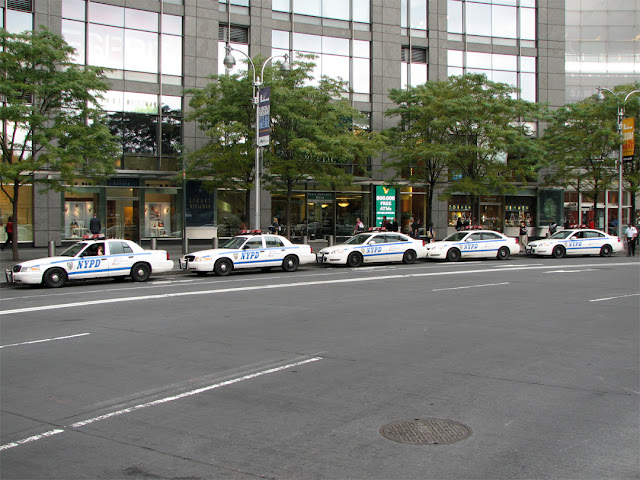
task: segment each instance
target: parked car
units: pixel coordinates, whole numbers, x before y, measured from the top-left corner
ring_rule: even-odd
[[[230,274],[234,269],[251,268],[260,268],[264,270],[279,266],[285,271],[292,272],[296,270],[300,264],[315,263],[315,257],[311,246],[303,244],[293,244],[287,238],[273,234],[250,233],[235,236],[222,244],[216,249],[209,249],[188,253],[179,260],[179,268],[202,276],[212,272],[222,276]]]
[[[146,250],[134,242],[122,239],[107,239],[103,236],[94,235],[74,244],[56,256],[43,258],[22,262],[5,271],[7,282],[17,284],[44,284],[50,287],[61,287],[71,280],[103,278],[112,278],[119,280],[129,276],[136,282],[146,281],[152,273],[159,273],[173,270],[174,263],[165,250]]]
[[[427,258],[437,260],[446,260],[454,262],[464,258],[496,258],[502,260],[506,260],[510,255],[519,253],[521,249],[517,239],[505,235],[499,232],[488,230],[466,230],[453,233],[440,241],[434,242],[427,245]]]
[[[526,248],[526,253],[530,255],[548,255],[558,258],[564,257],[566,255],[599,255],[605,257],[612,255],[612,253],[624,251],[623,242],[616,236],[610,235],[602,231],[593,229],[576,229],[578,228],[559,231],[547,238],[529,242]]]
[[[348,265],[352,267],[357,267],[365,263],[392,262],[402,262],[408,264],[414,263],[417,259],[426,257],[426,250],[424,241],[411,238],[407,235],[397,232],[374,231],[357,234],[351,237],[342,244],[324,248],[317,253],[317,263],[332,265]]]

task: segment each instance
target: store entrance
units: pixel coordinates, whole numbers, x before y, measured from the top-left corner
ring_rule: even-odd
[[[108,238],[122,238],[138,242],[140,241],[140,208],[138,198],[111,198],[107,200],[107,217],[106,230]],[[125,189],[130,191],[135,189]]]

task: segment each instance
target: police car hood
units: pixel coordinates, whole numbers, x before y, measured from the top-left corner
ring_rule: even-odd
[[[363,247],[371,245],[361,244],[338,244],[340,245],[335,245],[327,247],[324,248],[320,250],[320,253],[331,253],[337,250],[341,250],[352,249],[359,247]]]
[[[56,262],[61,262],[72,261],[78,257],[54,256],[56,257],[48,257],[36,259],[29,260],[17,263],[24,267],[50,264]]]
[[[193,256],[197,257],[212,256],[242,251],[242,249],[237,248],[233,249],[221,248],[215,249],[207,249],[188,253],[184,256]]]

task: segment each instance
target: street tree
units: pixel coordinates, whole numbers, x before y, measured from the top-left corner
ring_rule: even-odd
[[[0,74],[2,78],[0,85],[0,110],[2,157],[0,168],[0,188],[11,204],[14,227],[13,258],[18,261],[18,234],[20,187],[26,184],[41,185],[47,190],[64,191],[70,189],[77,176],[100,178],[114,171],[115,160],[120,148],[106,125],[104,114],[98,104],[101,92],[107,91],[109,87],[101,68],[73,64],[74,50],[62,38],[45,29],[13,35],[0,28]],[[37,172],[47,172],[47,175],[33,175]]]
[[[595,215],[597,215],[597,203],[600,196],[614,185],[617,177],[616,160],[620,139],[617,129],[615,98],[613,100],[613,111],[610,103],[604,105],[596,101],[595,96],[582,101],[566,105],[553,112],[543,137],[548,153],[546,158],[548,172],[543,179],[544,184],[570,188],[592,200]]]
[[[430,210],[433,192],[442,185],[443,199],[458,193],[465,194],[469,199],[474,219],[479,218],[479,199],[481,195],[510,193],[516,191],[515,181],[523,183],[535,177],[543,151],[531,129],[532,123],[544,117],[544,107],[515,98],[517,90],[512,86],[487,80],[486,76],[478,74],[450,77],[447,81],[428,82],[424,85],[403,91],[393,90],[389,96],[398,106],[387,113],[399,117],[398,126],[387,132],[393,149],[387,165],[412,182],[428,186]]]

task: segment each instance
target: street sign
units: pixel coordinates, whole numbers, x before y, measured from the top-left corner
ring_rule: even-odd
[[[257,146],[265,146],[269,144],[270,126],[270,87],[266,87],[259,90],[258,119],[258,133]]]

